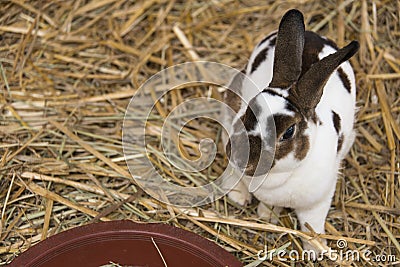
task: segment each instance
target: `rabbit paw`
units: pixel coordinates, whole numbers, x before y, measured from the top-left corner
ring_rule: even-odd
[[[228,193],[228,197],[233,201],[239,205],[242,206],[244,206],[251,202],[252,197],[250,193],[248,192],[247,188],[241,188],[241,186],[240,186],[233,189]]]
[[[264,219],[269,222],[273,224],[277,224],[279,220],[279,215],[283,208],[275,206],[271,208],[264,204],[265,203],[260,202],[257,208],[257,213],[259,217]]]

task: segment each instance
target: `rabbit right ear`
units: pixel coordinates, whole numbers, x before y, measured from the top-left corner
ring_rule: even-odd
[[[350,59],[359,49],[359,44],[357,41],[353,41],[345,47],[325,57],[311,66],[309,70],[301,77],[291,93],[293,100],[301,109],[305,110],[314,109],[317,105],[322,97],[324,86],[330,76],[340,64]]]
[[[273,78],[268,87],[288,89],[293,83],[297,81],[301,73],[302,63],[302,57],[304,46],[304,35],[305,29],[303,16],[301,12],[295,9],[291,9],[283,17],[280,23],[276,42],[274,59],[273,70]]]

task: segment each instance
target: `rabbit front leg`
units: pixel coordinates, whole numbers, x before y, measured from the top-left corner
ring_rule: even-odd
[[[243,182],[239,182],[228,194],[228,197],[236,203],[242,206],[244,206],[249,203],[251,202],[252,197],[250,193],[248,191],[247,187]]]
[[[225,190],[230,190],[228,194],[228,197],[232,200],[239,205],[243,206],[251,202],[252,196],[249,191],[247,186],[243,181],[239,172],[229,164],[225,172],[225,176],[222,181],[222,188]]]
[[[309,232],[309,229],[305,225],[306,223],[309,224],[316,233],[325,234],[325,226],[324,228],[326,218],[330,207],[331,199],[330,197],[323,200],[308,208],[295,209],[296,213],[301,225],[301,230],[305,232]],[[316,249],[310,244],[307,241],[303,240],[303,250],[309,250],[316,251]],[[326,245],[326,240],[322,239],[321,241],[323,245]]]

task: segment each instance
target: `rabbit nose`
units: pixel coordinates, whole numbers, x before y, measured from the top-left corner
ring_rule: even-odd
[[[226,149],[227,155],[231,163],[239,169],[243,171],[248,175],[253,176],[258,176],[262,175],[267,174],[270,169],[274,156],[274,150],[269,151],[262,148],[262,139],[258,136],[243,134],[232,135],[227,144]]]

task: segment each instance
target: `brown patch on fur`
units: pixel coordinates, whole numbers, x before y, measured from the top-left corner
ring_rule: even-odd
[[[284,96],[276,91],[269,88],[264,89],[262,92],[265,93],[267,93],[272,96],[278,96],[284,98],[285,98]]]
[[[282,114],[275,114],[274,117],[275,126],[276,130],[276,136],[277,140],[281,139],[280,138],[284,133],[287,129],[289,127],[297,122],[296,118],[294,117]],[[276,149],[275,154],[275,160],[278,160],[286,156],[292,151],[293,151],[294,145],[294,140],[295,138],[292,139],[281,142],[279,142],[278,140]]]
[[[332,115],[333,123],[335,129],[337,133],[338,135],[341,129],[341,119],[340,117],[336,112],[332,111]]]
[[[259,107],[255,101],[256,100],[251,100],[244,114],[240,117],[240,121],[237,121],[233,127],[235,132],[237,133],[241,131],[241,124],[242,122],[244,126],[246,130],[246,131],[250,131],[254,129],[258,123],[257,118],[261,111],[261,107]]]
[[[276,42],[276,36],[273,36],[275,37],[271,39],[269,46],[271,47],[275,46]]]
[[[343,85],[350,94],[351,92],[351,86],[350,81],[347,75],[341,67],[340,67],[337,69],[340,80],[342,81]]]
[[[264,43],[269,40],[271,40],[270,41],[269,45],[259,52],[255,58],[251,67],[250,73],[252,73],[257,70],[257,69],[261,63],[267,60],[267,58],[266,56],[268,52],[271,47],[275,46],[276,40],[276,33],[273,33],[269,35],[262,40],[257,47],[259,47]]]
[[[299,115],[295,114],[295,117],[284,114],[275,114],[274,117],[275,126],[276,130],[276,138],[279,139],[290,126],[299,122]]]
[[[317,34],[311,31],[306,31],[305,34],[305,43],[302,58],[302,69],[301,73],[300,78],[310,69],[311,65],[312,65],[320,60],[318,56],[319,54],[323,49],[325,45],[328,45],[337,50],[338,48],[334,42],[332,40],[323,38]]]
[[[327,39],[323,39],[325,40],[325,44],[329,46],[330,46],[336,50],[337,50],[339,49],[336,43],[332,40],[328,38],[325,38]]]
[[[340,151],[343,145],[344,139],[344,138],[343,134],[341,134],[338,139],[337,150],[337,152],[341,152]]]
[[[302,112],[303,116],[309,120],[310,121],[311,121],[315,124],[321,123],[315,111],[315,109],[310,109],[308,110],[303,110]]]
[[[241,100],[239,96],[233,92],[229,90],[228,89],[225,93],[224,98],[224,102],[230,107],[237,113],[240,109],[241,105]]]
[[[243,133],[237,135],[231,136],[226,146],[227,155],[229,159],[233,161],[239,168],[244,169],[247,175],[254,175],[257,169],[258,164],[262,153],[262,141],[260,137],[261,136],[249,135],[243,132]],[[248,147],[246,141],[248,141]],[[246,151],[248,151],[248,155]],[[268,170],[264,170],[265,172]]]
[[[317,115],[315,111],[316,110],[313,110],[312,115],[311,114],[310,118],[314,124],[318,125],[322,125],[322,122]]]
[[[307,122],[303,120],[299,123],[298,124],[298,131],[296,143],[295,156],[296,159],[301,160],[305,158],[309,150],[310,146],[309,138],[306,134],[305,136],[305,131],[308,127],[307,126]]]
[[[319,61],[319,57],[318,56],[319,54],[322,50],[325,44],[327,44],[326,40],[321,37],[317,34],[313,32],[309,31],[305,31],[305,43],[302,58],[302,68],[300,77],[301,77],[310,69],[311,65]]]
[[[268,52],[270,47],[267,47],[265,48],[259,52],[255,58],[251,67],[251,69],[250,73],[252,73],[257,70],[257,69],[261,63],[265,61],[267,58],[266,56]]]
[[[277,145],[277,147],[275,151],[275,156],[274,161],[277,160],[279,160],[283,158],[288,155],[288,154],[294,150],[294,140],[287,140],[289,141],[282,142],[282,143]]]
[[[295,115],[295,117],[290,116],[281,114],[274,115],[274,118],[275,123],[277,140],[278,140],[276,149],[275,154],[275,159],[273,164],[275,165],[275,160],[279,160],[283,158],[289,154],[289,153],[294,152],[294,157],[299,160],[304,159],[308,152],[310,145],[309,141],[309,137],[305,133],[307,126],[307,122],[304,120],[300,120],[300,115]],[[282,136],[289,126],[296,124],[296,132],[293,138],[291,139],[279,142],[280,137]]]
[[[256,102],[254,97],[249,103],[249,105],[246,110],[244,115],[241,118],[245,127],[247,131],[250,131],[256,128],[257,122],[258,124],[257,118],[261,112],[261,108]]]
[[[245,73],[245,69],[244,69],[240,72],[242,73],[237,73],[232,80],[224,94],[224,102],[230,107],[237,113],[240,109],[242,100],[240,98],[243,80],[245,76],[244,73]]]
[[[250,150],[249,159],[246,170],[245,174],[252,176],[254,175],[260,158],[262,146],[262,141],[260,137],[260,136],[249,135],[249,142]]]
[[[276,133],[277,139],[278,141],[280,137],[284,132],[289,127],[295,122],[294,118],[289,116],[283,115],[275,115],[274,118],[276,129]],[[293,139],[282,142],[277,142],[275,153],[274,164],[276,160],[279,160],[283,158],[288,155],[288,154],[294,150],[294,139]]]
[[[258,45],[256,46],[259,47],[267,41],[271,39],[273,37],[275,37],[273,40],[270,41],[274,43],[272,44],[271,42],[269,46],[274,45],[275,45],[275,44],[276,36],[276,32],[274,32],[270,34],[260,41]]]
[[[295,113],[296,113],[300,112],[298,110],[291,102],[287,101],[285,107],[285,109],[291,111]]]

